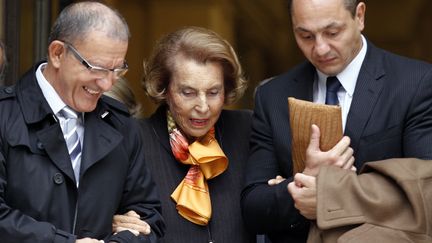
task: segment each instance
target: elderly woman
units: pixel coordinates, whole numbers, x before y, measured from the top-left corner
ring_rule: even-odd
[[[166,234],[161,242],[179,242],[254,242],[256,238],[245,231],[240,212],[240,195],[245,164],[248,155],[251,112],[243,111],[223,110],[224,105],[231,104],[243,95],[247,83],[242,75],[242,70],[236,55],[229,43],[212,31],[196,27],[187,27],[169,34],[160,40],[149,59],[144,65],[143,87],[149,96],[160,105],[156,112],[148,119],[141,121],[146,142],[144,148],[148,165],[156,182],[162,204],[162,211],[167,225]],[[114,228],[122,226],[121,222],[114,220]]]

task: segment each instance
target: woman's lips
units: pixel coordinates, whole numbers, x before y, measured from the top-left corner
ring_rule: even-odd
[[[198,127],[206,126],[209,120],[210,119],[190,119],[192,125]]]

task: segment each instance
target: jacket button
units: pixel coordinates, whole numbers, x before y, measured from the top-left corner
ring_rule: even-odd
[[[55,183],[55,184],[59,185],[63,183],[64,179],[63,181],[63,177],[61,173],[56,173],[53,178],[53,179]]]
[[[42,142],[38,141],[37,143],[37,147],[39,150],[43,150],[44,148],[44,146]]]
[[[13,89],[14,91],[13,87],[7,87],[7,89],[6,87],[4,91],[8,94],[9,94],[13,93]]]

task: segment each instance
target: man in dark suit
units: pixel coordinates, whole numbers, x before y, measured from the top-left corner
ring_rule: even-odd
[[[255,232],[268,234],[273,243],[280,242],[306,242],[310,220],[316,219],[316,193],[313,187],[304,186],[308,182],[303,175],[316,176],[319,172],[319,166],[323,164],[332,165],[348,169],[353,165],[359,170],[365,162],[400,157],[432,158],[432,75],[432,65],[395,55],[376,47],[362,35],[366,7],[364,2],[352,0],[294,0],[289,2],[294,34],[298,45],[308,61],[295,67],[290,71],[263,83],[257,88],[251,138],[251,150],[246,173],[246,184],[242,194],[242,208],[245,221],[248,227]],[[329,151],[320,151],[319,146],[319,128],[313,126],[310,144],[306,154],[306,168],[300,176],[292,177],[291,137],[287,99],[289,97],[321,103],[326,103],[327,77],[340,83],[336,91],[336,100],[342,110],[342,120],[345,137]],[[278,175],[288,179],[272,187],[267,182]]]
[[[131,118],[125,106],[111,98],[103,96],[103,92],[108,91],[117,80],[125,74],[128,68],[125,59],[130,34],[126,22],[117,12],[98,2],[80,2],[68,6],[61,12],[52,29],[49,40],[47,59],[31,68],[14,86],[0,88],[0,238],[2,243],[51,243],[142,242],[155,242],[163,235],[164,226],[160,211],[160,202],[153,182],[145,164],[142,139],[137,121]],[[144,235],[125,230],[112,234],[112,221],[114,214],[121,214],[136,211],[136,221],[144,220],[150,226]]]

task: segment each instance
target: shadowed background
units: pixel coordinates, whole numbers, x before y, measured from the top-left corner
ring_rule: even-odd
[[[151,114],[155,107],[145,95],[140,85],[143,58],[148,56],[154,44],[161,36],[182,26],[189,25],[202,26],[216,31],[231,43],[238,54],[246,75],[249,80],[249,87],[244,96],[233,108],[253,108],[253,92],[255,87],[261,80],[281,73],[303,60],[303,56],[297,48],[292,34],[285,0],[108,0],[104,2],[119,10],[129,24],[132,36],[127,57],[130,69],[126,77],[129,81],[138,100],[144,105],[145,115]],[[399,54],[432,62],[432,0],[381,0],[379,1],[367,1],[365,36],[378,46]],[[45,56],[50,26],[62,8],[73,1],[67,0],[0,0],[0,38],[6,43],[9,63],[5,84],[11,84],[39,59]]]

